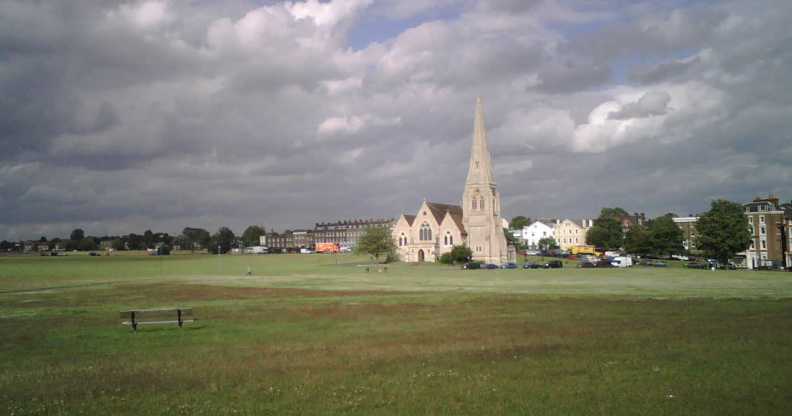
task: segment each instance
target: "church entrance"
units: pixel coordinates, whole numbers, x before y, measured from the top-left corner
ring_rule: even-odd
[[[421,248],[418,252],[418,262],[424,262],[425,260],[425,255],[423,250]]]

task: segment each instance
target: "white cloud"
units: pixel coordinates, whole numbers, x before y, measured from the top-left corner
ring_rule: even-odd
[[[401,123],[401,117],[395,117],[385,118],[369,114],[357,115],[339,117],[330,117],[321,122],[317,129],[317,134],[321,137],[344,135],[353,135],[367,128],[374,127],[390,127],[395,126]]]
[[[308,0],[304,2],[287,3],[286,7],[295,18],[300,19],[311,19],[319,26],[334,26],[344,19],[355,15],[362,9],[371,4],[373,0],[336,0],[322,3],[317,0]]]

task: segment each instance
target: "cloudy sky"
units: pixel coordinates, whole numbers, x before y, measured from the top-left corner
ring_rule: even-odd
[[[392,217],[415,210],[423,199],[457,204],[461,198],[472,134],[475,96],[484,100],[491,148],[505,216],[593,216],[605,205],[655,215],[671,211],[683,215],[704,211],[714,197],[745,201],[758,194],[776,193],[786,200],[792,198],[792,17],[791,1],[463,0],[343,0],[302,2],[179,0],[133,1],[86,0],[0,1],[0,240],[65,235],[78,225],[91,234],[140,232],[148,228],[175,233],[187,225],[214,229],[223,224],[240,233],[247,224],[260,223],[269,228],[310,227],[317,221],[362,217]]]

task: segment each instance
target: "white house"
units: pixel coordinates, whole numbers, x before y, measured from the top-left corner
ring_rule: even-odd
[[[523,228],[519,237],[528,248],[528,249],[535,250],[539,248],[538,245],[540,239],[547,238],[554,238],[554,223],[546,223],[539,221],[534,221],[531,225],[523,227]]]

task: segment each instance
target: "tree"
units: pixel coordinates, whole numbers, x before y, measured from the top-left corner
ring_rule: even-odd
[[[126,248],[124,242],[121,238],[116,238],[111,241],[111,248],[115,251],[121,251],[126,250]]]
[[[696,247],[711,257],[723,263],[727,262],[739,252],[747,250],[751,243],[752,235],[742,205],[725,200],[712,201],[710,210],[701,216],[696,224],[697,235],[696,240]]]
[[[78,242],[84,239],[85,238],[85,234],[83,230],[78,228],[79,229],[74,229],[70,234],[70,240]]]
[[[464,245],[457,245],[452,248],[450,254],[453,263],[464,263],[469,261],[472,257],[472,250]]]
[[[208,248],[209,252],[213,254],[224,254],[228,252],[234,244],[236,239],[233,231],[226,227],[220,227],[216,233],[211,238]]]
[[[506,240],[508,244],[512,245],[519,249],[523,249],[524,244],[523,244],[521,240],[514,236],[511,230],[507,229],[503,229],[504,235]]]
[[[551,250],[558,249],[559,247],[556,241],[553,237],[544,237],[537,242],[538,248],[539,246],[540,251],[544,252],[548,252]]]
[[[682,231],[673,221],[672,217],[665,215],[651,220],[648,225],[648,236],[649,244],[653,253],[660,255],[669,256],[675,254],[682,254],[685,250],[683,244],[684,237]]]
[[[643,256],[650,254],[653,250],[650,240],[649,233],[646,226],[636,224],[628,230],[625,236],[624,245],[625,251],[631,254]]]
[[[396,247],[389,229],[382,227],[369,227],[358,241],[357,248],[358,252],[368,254],[373,257],[378,261],[380,256],[384,255],[386,256],[386,260],[394,254]]]
[[[194,251],[197,245],[200,248],[208,248],[211,238],[210,233],[206,230],[201,228],[197,228],[185,227],[182,232],[182,235],[186,244],[185,243],[185,247],[189,247],[191,251]]]
[[[528,218],[524,216],[517,216],[513,218],[512,219],[510,223],[509,228],[515,230],[521,229],[526,226],[530,225],[531,221],[530,218]]]
[[[89,251],[96,250],[97,248],[97,244],[95,239],[91,237],[87,237],[85,238],[84,238],[78,242],[77,249],[81,251]]]
[[[127,243],[130,250],[142,250],[146,248],[143,240],[142,236],[132,233],[127,236]]]
[[[624,234],[621,221],[623,217],[629,215],[626,211],[620,208],[603,208],[598,218],[594,220],[593,226],[588,231],[586,237],[586,242],[600,249],[609,250],[621,248],[624,243]]]
[[[241,238],[245,246],[258,246],[260,243],[260,237],[265,234],[265,230],[263,226],[257,225],[251,225],[246,228],[243,233]]]
[[[146,230],[143,235],[143,240],[144,248],[147,249],[154,248],[156,242],[154,234],[151,230]]]

